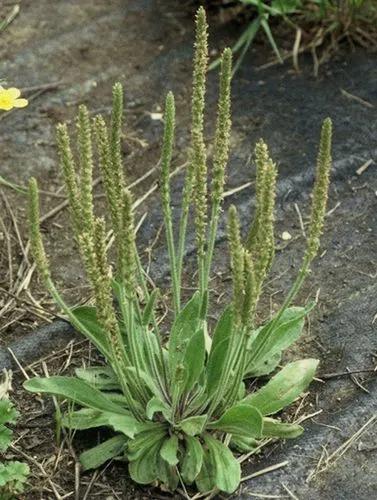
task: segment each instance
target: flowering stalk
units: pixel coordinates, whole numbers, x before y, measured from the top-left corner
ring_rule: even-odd
[[[178,273],[175,250],[173,230],[170,190],[170,168],[174,143],[175,123],[175,106],[173,93],[169,92],[166,97],[165,112],[165,123],[162,150],[161,159],[161,196],[164,218],[167,245],[170,263],[173,293],[173,302],[176,315],[180,309],[180,288],[178,280]]]
[[[204,280],[203,288],[207,289],[213,254],[221,206],[223,199],[225,177],[225,173],[229,155],[229,150],[231,123],[231,102],[230,102],[232,62],[232,53],[230,49],[225,49],[221,59],[220,84],[217,119],[215,138],[213,164],[212,185],[211,189],[212,195],[212,200],[210,224]]]
[[[40,228],[39,197],[37,182],[33,177],[29,182],[29,204],[28,209],[31,249],[38,271],[43,280],[45,285],[59,306],[68,317],[73,326],[84,333],[105,355],[109,360],[111,356],[110,352],[107,348],[99,344],[97,339],[76,317],[72,312],[71,308],[67,306],[58,292],[51,278],[48,261],[43,244]]]
[[[80,105],[77,123],[78,146],[80,163],[80,169],[79,184],[81,205],[82,215],[83,231],[91,233],[93,226],[93,197],[92,192],[93,170],[93,155],[92,150],[91,127],[88,109],[84,105]]]
[[[252,353],[249,363],[256,359],[259,353],[263,348],[271,332],[280,319],[285,310],[287,309],[297,295],[309,272],[311,263],[318,253],[320,240],[323,228],[326,210],[330,178],[331,164],[332,166],[331,154],[332,122],[330,118],[324,120],[322,126],[317,163],[312,205],[309,237],[307,243],[307,247],[299,273],[279,311],[271,322],[269,328],[265,329],[264,342],[260,342],[259,349]]]
[[[76,237],[78,241],[84,225],[81,209],[81,202],[79,189],[76,176],[76,168],[74,158],[72,153],[68,131],[66,124],[59,124],[56,129],[56,137],[61,169],[63,174],[68,197],[72,221]]]
[[[114,180],[114,186],[118,202],[121,202],[121,192],[125,185],[122,161],[121,146],[122,123],[123,113],[123,88],[120,82],[114,83],[113,90],[112,111],[111,118],[110,141],[110,158]]]
[[[186,237],[188,217],[194,182],[196,186],[206,170],[206,154],[203,136],[203,130],[206,76],[208,59],[208,28],[204,7],[199,7],[196,17],[196,33],[193,78],[193,89],[191,109],[192,118],[191,135],[191,148],[189,165],[186,174],[183,195],[182,208],[179,231],[178,249],[177,254],[178,283],[181,283],[183,260]],[[203,280],[203,256],[204,240],[203,231],[206,225],[206,179],[205,186],[200,186],[200,192],[196,198],[197,243],[200,262],[199,266],[201,269],[200,273],[201,284]]]

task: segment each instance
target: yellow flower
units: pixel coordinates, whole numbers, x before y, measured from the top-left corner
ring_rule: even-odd
[[[0,109],[3,110],[8,111],[15,107],[18,108],[22,108],[28,105],[28,100],[18,97],[22,94],[19,89],[15,88],[4,89],[4,88],[0,86]]]

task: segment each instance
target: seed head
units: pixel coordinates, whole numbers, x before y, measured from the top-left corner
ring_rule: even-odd
[[[93,208],[92,185],[93,159],[91,133],[91,127],[88,109],[84,105],[80,105],[77,123],[78,144],[80,163],[80,191],[81,205],[82,221],[83,225],[82,230],[84,231],[91,232],[93,224]]]
[[[118,186],[116,186],[116,180],[112,166],[110,155],[110,146],[108,132],[106,124],[102,116],[99,115],[95,117],[93,124],[95,132],[100,162],[100,167],[104,183],[107,201],[110,210],[111,220],[115,236],[119,232],[121,221],[121,201],[118,197]]]
[[[56,129],[56,137],[61,168],[63,175],[68,197],[69,204],[71,212],[72,222],[77,239],[83,226],[83,220],[82,216],[80,195],[77,183],[75,162],[70,145],[70,140],[66,124],[59,124]]]
[[[170,214],[170,168],[174,142],[175,120],[175,109],[174,96],[171,91],[166,96],[165,113],[165,117],[164,115],[165,122],[161,162],[161,194],[165,215]]]
[[[247,247],[251,255],[254,262],[256,287],[257,292],[259,293],[263,282],[272,263],[274,252],[274,216],[276,181],[277,171],[275,165],[269,156],[268,149],[264,142],[261,139],[257,144],[255,150],[257,169],[256,196],[257,203],[255,217],[254,221],[248,236]]]
[[[213,165],[212,198],[215,205],[220,205],[223,195],[225,176],[225,171],[228,160],[229,152],[229,146],[231,123],[231,119],[230,104],[231,106],[230,90],[232,67],[232,49],[226,48],[223,53],[221,61],[220,88],[218,107],[217,123],[215,137]]]
[[[307,244],[306,257],[309,263],[314,259],[318,252],[320,244],[320,237],[322,233],[327,204],[331,165],[332,164],[331,155],[332,125],[330,118],[327,118],[323,123],[321,133],[319,149],[317,160],[316,175],[315,183],[313,193],[312,207],[308,242]]]

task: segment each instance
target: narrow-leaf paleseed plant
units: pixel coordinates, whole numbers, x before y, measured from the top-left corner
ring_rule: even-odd
[[[248,238],[242,239],[236,206],[231,206],[228,216],[228,234],[233,285],[233,299],[225,308],[213,330],[209,331],[209,285],[218,224],[223,200],[231,123],[230,99],[231,49],[226,49],[222,54],[217,121],[210,181],[203,127],[208,50],[206,13],[202,8],[197,12],[192,103],[191,148],[183,189],[179,225],[174,228],[171,204],[170,175],[175,133],[175,109],[173,93],[166,95],[165,126],[161,157],[161,196],[171,274],[173,321],[167,341],[163,340],[156,310],[159,290],[151,290],[136,247],[132,196],[125,180],[120,152],[123,90],[118,82],[113,89],[113,109],[110,127],[100,115],[91,122],[86,107],[80,106],[77,124],[77,158],[73,156],[66,124],[57,127],[58,148],[70,206],[75,236],[95,298],[95,306],[69,307],[55,288],[41,238],[37,182],[33,178],[29,185],[31,241],[36,264],[50,293],[74,326],[95,345],[105,358],[104,366],[77,369],[74,377],[57,376],[30,379],[24,386],[32,392],[53,394],[77,405],[63,416],[62,424],[73,431],[106,426],[115,432],[113,437],[82,453],[81,462],[84,469],[96,468],[111,458],[126,459],[131,479],[142,484],[159,483],[171,491],[180,486],[192,485],[202,492],[217,490],[230,493],[237,489],[241,477],[240,464],[234,453],[256,451],[270,438],[294,438],[304,430],[297,423],[284,423],[274,416],[300,396],[313,378],[318,360],[308,359],[292,362],[276,373],[266,385],[247,394],[243,379],[272,373],[279,364],[282,351],[300,336],[305,316],[312,307],[291,307],[317,253],[325,215],[330,170],[331,122],[327,118],[322,128],[307,247],[300,272],[281,308],[271,320],[262,326],[256,325],[255,314],[262,287],[274,257],[274,206],[277,169],[263,140],[256,144],[256,210]],[[107,254],[109,236],[104,219],[93,214],[92,164],[97,156],[107,197],[109,218],[116,249],[116,271],[112,273]],[[197,249],[198,289],[184,305],[182,298],[183,260],[191,210],[193,210]],[[96,145],[96,155],[92,150],[92,142]]]

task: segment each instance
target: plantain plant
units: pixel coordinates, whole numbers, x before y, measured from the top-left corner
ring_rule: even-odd
[[[291,307],[317,253],[324,220],[330,172],[331,120],[325,120],[322,130],[313,196],[310,231],[301,270],[281,308],[271,320],[260,326],[256,325],[255,314],[263,284],[274,258],[274,214],[276,167],[263,140],[256,144],[256,211],[247,238],[242,239],[236,206],[229,207],[228,234],[234,298],[224,309],[212,332],[209,326],[210,307],[209,284],[218,224],[223,202],[231,123],[230,101],[231,49],[224,50],[221,63],[217,120],[210,183],[203,127],[208,50],[205,12],[201,7],[197,13],[193,80],[191,145],[183,189],[178,228],[173,223],[170,188],[170,174],[175,132],[175,110],[173,93],[166,97],[160,187],[167,246],[170,261],[173,319],[169,335],[164,336],[156,309],[159,291],[151,288],[136,247],[132,196],[125,180],[120,149],[124,91],[118,82],[113,88],[113,105],[110,127],[100,115],[91,121],[86,107],[80,106],[77,124],[77,159],[73,155],[66,125],[57,126],[57,144],[71,211],[74,233],[95,298],[95,306],[69,307],[58,292],[52,280],[40,232],[37,180],[32,179],[29,186],[31,242],[36,264],[50,293],[75,328],[91,341],[104,357],[105,365],[76,369],[75,377],[57,376],[27,380],[24,387],[33,392],[54,394],[70,402],[70,408],[63,417],[62,424],[73,431],[106,426],[114,431],[113,436],[81,454],[83,469],[96,468],[110,458],[127,459],[130,478],[141,484],[159,483],[172,492],[180,485],[193,485],[201,492],[216,490],[231,493],[237,489],[242,475],[236,452],[254,452],[269,438],[294,438],[304,431],[301,426],[272,417],[300,396],[314,376],[318,361],[313,359],[299,360],[286,365],[261,387],[247,391],[244,379],[269,374],[279,366],[282,351],[298,338],[302,330],[305,316],[313,306]],[[92,175],[94,158],[98,159],[108,204],[108,213],[116,250],[116,271],[112,273],[107,254],[109,236],[104,219],[93,214]],[[192,210],[196,237],[198,276],[197,290],[184,305],[182,299],[182,281],[186,236]],[[96,145],[96,155],[92,150],[92,142]]]

